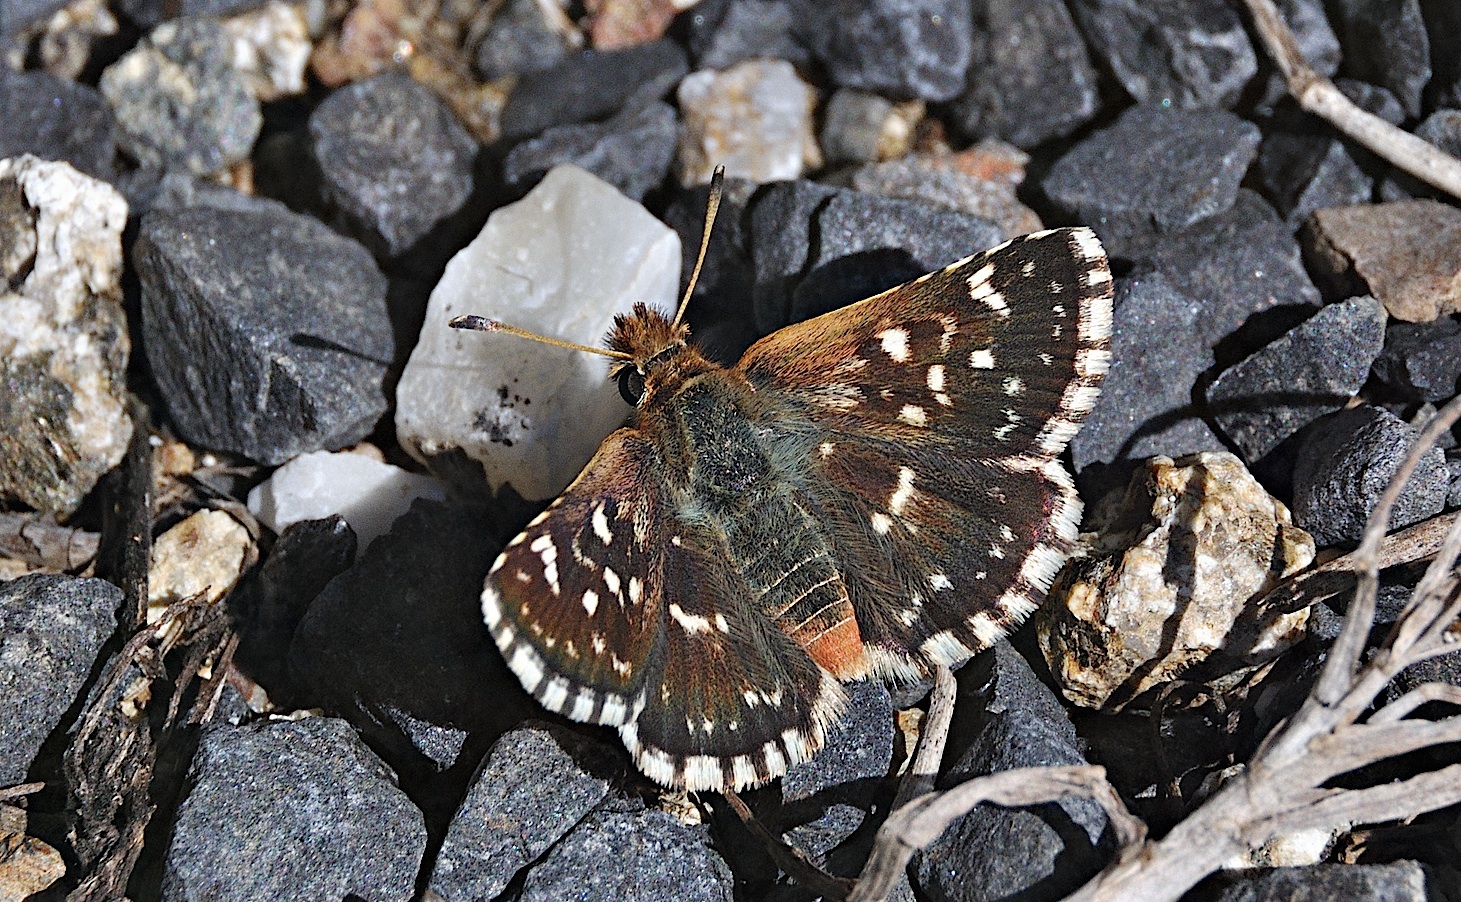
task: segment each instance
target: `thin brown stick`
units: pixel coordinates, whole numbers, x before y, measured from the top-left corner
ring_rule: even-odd
[[[73,571],[84,567],[96,557],[101,536],[91,532],[44,522],[31,515],[0,513],[0,556],[21,561],[28,565],[58,571]]]
[[[1455,197],[1461,198],[1461,162],[1414,135],[1400,129],[1358,107],[1330,81],[1315,71],[1303,56],[1292,33],[1271,0],[1244,0],[1258,35],[1286,81],[1288,90],[1302,108],[1323,118],[1352,139],[1416,178]]]
[[[945,666],[939,666],[934,673],[935,684],[930,694],[929,709],[923,722],[915,755],[901,781],[890,810],[895,812],[914,799],[933,790],[947,743],[958,687],[951,670]]]
[[[43,789],[46,784],[42,782],[31,782],[0,788],[0,801],[5,801],[30,795]]]

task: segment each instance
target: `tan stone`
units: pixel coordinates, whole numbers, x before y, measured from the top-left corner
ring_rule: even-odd
[[[1370,293],[1383,303],[1391,316],[1409,322],[1426,322],[1461,310],[1461,210],[1435,201],[1421,199],[1320,209],[1311,214],[1307,228],[1310,256],[1318,268],[1326,269],[1342,295]]]

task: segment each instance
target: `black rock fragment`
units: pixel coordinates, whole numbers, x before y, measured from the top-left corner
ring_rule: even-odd
[[[134,255],[142,286],[143,329],[148,362],[176,430],[200,446],[234,452],[265,464],[280,464],[303,452],[344,448],[368,435],[387,406],[382,385],[394,349],[385,303],[386,282],[366,249],[313,219],[288,212],[245,212],[198,207],[175,211],[157,211],[144,218]]]

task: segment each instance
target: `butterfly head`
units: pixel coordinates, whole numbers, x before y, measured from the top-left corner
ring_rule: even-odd
[[[659,311],[643,303],[637,303],[629,315],[617,315],[606,343],[616,358],[609,375],[618,382],[621,394],[627,402],[636,406],[646,399],[655,386],[679,371],[687,356],[689,329],[684,323],[672,320]]]

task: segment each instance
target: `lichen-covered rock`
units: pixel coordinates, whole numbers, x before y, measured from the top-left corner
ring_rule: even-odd
[[[496,318],[549,337],[598,346],[617,314],[628,314],[636,301],[674,311],[681,249],[675,233],[613,187],[576,166],[555,167],[525,199],[494,212],[477,238],[453,258],[432,294],[420,337],[397,388],[396,428],[401,445],[443,477],[462,479],[463,459],[477,463],[494,492],[507,482],[524,498],[539,500],[555,497],[581,469],[606,435],[625,420],[630,411],[608,379],[606,362],[594,354],[548,346],[511,335],[464,332],[447,328],[449,319],[466,313]],[[469,472],[463,481],[480,488],[481,478]]]
[[[1263,611],[1249,605],[1280,580],[1310,564],[1314,555],[1314,539],[1291,523],[1289,511],[1257,483],[1233,454],[1225,453],[1200,453],[1176,460],[1156,456],[1133,479],[1124,498],[1096,513],[1094,548],[1084,557],[1071,563],[1057,580],[1038,623],[1038,640],[1053,676],[1068,699],[1086,707],[1117,707],[1149,688],[1174,678],[1217,652],[1240,663],[1255,663],[1272,657],[1303,637],[1308,609],[1290,613]]]
[[[134,428],[125,406],[125,372],[130,349],[120,282],[122,262],[121,234],[127,218],[127,204],[114,188],[79,172],[66,163],[46,162],[27,156],[0,161],[0,373],[0,496],[58,516],[72,513],[101,476],[122,459]]]

